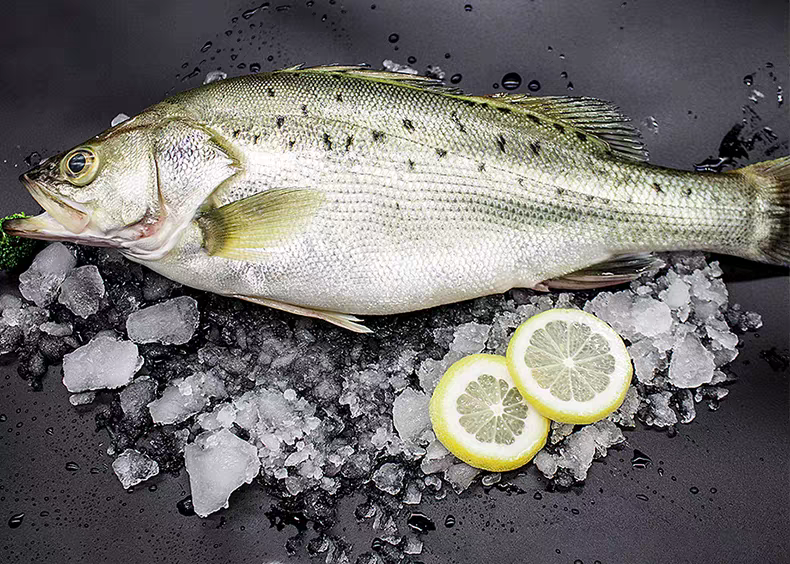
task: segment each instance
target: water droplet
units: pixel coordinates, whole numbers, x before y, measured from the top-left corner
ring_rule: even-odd
[[[449,59],[451,58],[451,54],[449,53],[445,53],[444,57],[445,59]]]
[[[238,69],[242,69],[242,70],[246,68],[246,63],[242,63],[244,62],[240,63],[237,66]]]
[[[753,75],[745,75],[743,79],[743,83],[747,86],[752,86],[753,82]]]
[[[450,528],[454,527],[456,523],[456,521],[454,516],[450,514],[446,517],[445,522],[445,527]]]
[[[258,63],[251,63],[249,68],[252,73],[257,73],[261,71],[261,65]]]
[[[573,564],[584,564],[582,560],[580,559],[576,559]]]
[[[101,472],[99,468],[93,467],[91,469],[90,467],[89,473],[95,475],[99,474]]]
[[[291,7],[290,5],[280,5],[276,7],[276,11],[279,12],[283,12],[288,11],[292,8]],[[330,4],[332,3],[330,0]]]
[[[639,469],[643,469],[647,467],[652,461],[649,456],[636,448],[631,459],[631,463],[633,467]]]
[[[407,525],[414,531],[418,533],[426,533],[435,530],[436,527],[433,521],[423,513],[413,512],[409,516],[407,520]]]
[[[203,53],[207,52],[213,45],[214,44],[210,41],[207,41],[200,50]]]
[[[67,471],[74,472],[78,471],[81,467],[75,462],[68,462],[65,467]]]
[[[407,58],[407,62],[410,64],[412,64],[416,63],[416,57],[412,56],[411,56]]]
[[[568,78],[568,73],[566,71],[562,71],[561,74],[561,78],[566,79]]]
[[[470,12],[473,10],[473,6],[470,4],[466,4],[464,7],[465,11]]]
[[[565,59],[565,55],[561,53],[559,56],[559,58],[563,60]]]
[[[451,76],[450,81],[453,84],[458,84],[462,79],[462,75],[460,74],[455,74]]]
[[[717,493],[717,488],[713,487],[711,488],[710,489],[710,493],[713,494]]]
[[[158,488],[156,484],[153,484],[148,487],[149,492],[150,491],[153,492],[157,491]]]
[[[568,90],[571,91],[574,89],[574,86],[572,82],[568,82],[567,87]]]
[[[542,493],[538,491],[537,490],[533,496],[533,498],[536,500],[542,500],[543,498]]]
[[[265,3],[257,7],[247,10],[241,14],[244,19],[249,19],[253,17],[259,10],[268,8],[269,7],[269,3]]]
[[[201,72],[199,68],[195,67],[192,72],[184,76],[183,76],[181,80],[184,81],[197,77],[200,73]]]
[[[780,107],[782,106],[784,101],[783,90],[781,86],[777,86],[777,98],[778,106]]]
[[[54,428],[52,427],[50,427],[45,430],[45,432],[46,434],[51,436],[54,435]]]
[[[499,83],[493,83],[492,86],[493,89],[499,89]]]
[[[693,486],[689,489],[690,493],[691,493],[695,495],[699,493],[699,488],[695,486]]]
[[[664,469],[660,467],[657,470],[658,475],[660,476],[664,476]]]
[[[11,528],[17,528],[21,526],[25,515],[24,513],[20,513],[13,515],[9,520],[7,525]]]
[[[637,493],[636,498],[643,501],[647,501],[649,500],[648,496],[647,496],[643,494],[638,494]]]
[[[314,0],[308,0],[306,3],[306,7],[309,7],[307,8],[313,7],[314,3]]]
[[[226,36],[230,37],[232,34],[233,33],[232,30],[226,30],[225,33]]]
[[[389,35],[388,40],[391,43],[397,43],[399,40],[399,35],[395,33],[393,33]]]
[[[184,516],[194,516],[195,514],[194,508],[191,495],[188,495],[177,503],[177,509],[180,514]]]
[[[4,414],[0,414],[0,423],[8,421],[7,420],[7,415]]]
[[[372,4],[370,8],[372,9],[370,10],[375,10],[376,8],[376,4]]]
[[[24,159],[26,164],[29,166],[35,166],[39,164],[41,160],[41,155],[37,152],[34,151]]]
[[[502,77],[501,82],[502,86],[507,90],[512,90],[516,89],[521,86],[522,80],[521,76],[517,73],[513,72],[509,72]]]
[[[371,549],[375,551],[377,551],[381,549],[383,545],[383,541],[379,538],[378,537],[374,538],[371,544]]]
[[[528,83],[528,89],[533,92],[536,92],[540,90],[541,86],[540,82],[536,80],[533,80]]]
[[[39,517],[47,517],[51,514],[48,511],[44,510],[45,511],[41,511],[39,515],[41,516]]]

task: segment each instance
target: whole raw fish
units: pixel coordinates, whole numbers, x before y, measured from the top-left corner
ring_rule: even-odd
[[[115,247],[129,258],[185,285],[323,319],[360,332],[366,329],[353,314],[389,314],[420,309],[522,287],[588,288],[629,281],[651,264],[651,251],[701,249],[786,265],[790,257],[790,156],[725,173],[689,172],[650,166],[638,134],[612,104],[585,97],[467,96],[427,78],[348,67],[318,67],[246,76],[213,83],[172,97],[63,154],[50,158],[20,178],[46,212],[34,218],[6,222],[8,232],[29,237]]]

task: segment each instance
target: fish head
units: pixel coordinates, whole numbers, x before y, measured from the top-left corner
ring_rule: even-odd
[[[2,225],[7,233],[30,238],[73,242],[95,246],[116,247],[127,256],[140,261],[159,260],[177,244],[179,237],[215,189],[225,180],[240,170],[239,160],[230,155],[213,132],[169,103],[164,102],[64,153],[50,158],[21,176],[20,180],[46,212],[31,218],[9,220]]]
[[[68,241],[98,246],[118,247],[151,234],[161,218],[161,203],[153,148],[155,141],[147,128],[117,126],[61,154],[48,158],[29,171],[21,175],[20,180],[45,212],[35,217],[9,220],[2,226],[9,234],[36,239]]]

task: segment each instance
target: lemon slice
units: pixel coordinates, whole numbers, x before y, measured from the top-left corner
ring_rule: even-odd
[[[549,421],[526,403],[512,380],[504,356],[477,354],[463,358],[452,365],[443,376],[433,393],[430,404],[430,416],[435,434],[442,444],[457,457],[472,466],[489,471],[508,471],[524,465],[545,445],[549,429]]]
[[[507,362],[515,384],[527,400],[546,417],[562,423],[585,424],[600,420],[615,410],[622,404],[631,381],[633,369],[630,357],[620,336],[607,324],[593,315],[574,309],[552,309],[532,317],[522,324],[512,337],[507,350]]]

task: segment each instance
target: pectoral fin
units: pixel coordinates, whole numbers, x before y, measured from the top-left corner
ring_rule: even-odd
[[[305,230],[323,202],[324,196],[319,191],[296,189],[272,189],[225,205],[205,212],[198,220],[204,236],[204,246],[209,255],[238,260],[246,260],[258,258],[267,251],[282,244]]]
[[[329,311],[313,309],[294,305],[266,298],[242,295],[234,295],[233,297],[239,298],[247,301],[298,315],[320,319],[328,322],[348,330],[359,333],[372,333],[372,330],[360,323],[362,320],[353,315]]]
[[[620,255],[606,261],[573,272],[559,278],[545,281],[540,285],[545,288],[579,290],[597,288],[616,285],[632,281],[637,278],[648,269],[659,265],[663,262],[650,253],[640,253],[638,254]]]

